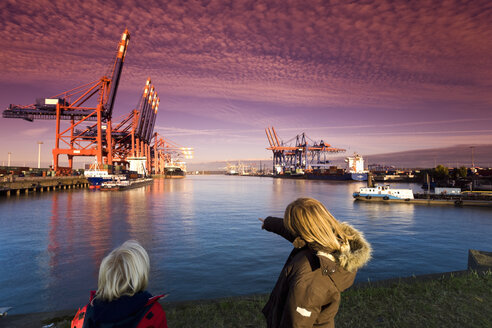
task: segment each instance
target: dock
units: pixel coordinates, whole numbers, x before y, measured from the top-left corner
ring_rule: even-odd
[[[382,197],[374,197],[370,198],[362,197],[355,197],[355,200],[360,201],[369,202],[390,203],[388,204],[401,203],[411,204],[426,205],[440,205],[461,207],[462,206],[473,206],[488,207],[492,207],[492,200],[463,199],[400,199],[385,199]]]
[[[59,177],[15,177],[5,178],[4,181],[0,181],[0,196],[4,196],[9,197],[13,195],[27,194],[32,193],[49,191],[70,189],[87,188],[89,184],[86,178],[82,176],[61,176]]]

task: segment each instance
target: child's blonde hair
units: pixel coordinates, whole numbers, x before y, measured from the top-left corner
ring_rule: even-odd
[[[332,252],[341,251],[341,246],[349,247],[349,241],[353,240],[354,236],[345,231],[342,226],[325,207],[325,206],[315,199],[309,198],[299,198],[287,206],[284,216],[284,226],[293,234],[301,238],[307,243],[318,248],[322,248]]]
[[[148,279],[150,267],[150,263],[148,255],[144,248],[136,240],[128,240],[119,247],[114,250],[102,260],[100,267],[98,281],[98,289],[96,293],[96,298],[109,302],[124,295],[132,296],[136,293],[145,290],[148,284]]]

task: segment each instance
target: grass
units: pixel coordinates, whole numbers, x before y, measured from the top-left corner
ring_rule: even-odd
[[[489,327],[492,320],[492,271],[482,274],[473,272],[463,275],[442,277],[437,279],[422,281],[417,278],[410,280],[385,284],[369,284],[359,288],[350,289],[342,294],[342,302],[336,318],[336,327]],[[261,310],[268,298],[267,294],[257,296],[239,297],[205,301],[164,304],[170,328],[198,327],[205,328],[240,328],[261,328],[266,326]],[[69,327],[69,321],[60,317],[56,327]],[[53,319],[48,322],[57,322]]]
[[[264,317],[261,311],[268,298],[268,295],[254,295],[256,296],[244,297],[228,298],[206,302],[204,301],[197,304],[184,304],[169,308],[165,306],[168,323],[168,327],[173,328],[198,327],[211,327],[218,328],[223,327],[232,328],[236,327],[247,328],[266,327]]]
[[[492,273],[490,272],[480,275],[474,272],[465,275],[448,277],[427,281],[416,281],[395,283],[385,287],[370,286],[365,288],[349,290],[342,295],[342,302],[336,320],[337,327],[490,327],[492,320],[492,311],[490,307],[492,300]]]

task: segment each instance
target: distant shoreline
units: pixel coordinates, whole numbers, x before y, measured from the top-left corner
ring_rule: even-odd
[[[450,147],[411,150],[399,152],[372,154],[359,153],[364,157],[366,165],[373,164],[378,164],[390,166],[394,166],[399,169],[422,169],[433,168],[440,164],[449,167],[471,167],[472,162],[470,146],[473,146],[474,154],[474,165],[478,167],[492,167],[492,144],[484,144],[482,145],[458,145]],[[200,162],[195,163],[191,162],[187,164],[187,171],[218,171],[225,170],[228,164],[235,164],[239,162],[245,165],[259,168],[260,166],[271,169],[273,165],[271,157],[264,159],[240,159]],[[341,167],[345,167],[345,157],[352,155],[353,150],[348,150],[343,155],[339,155],[328,158],[332,164]]]

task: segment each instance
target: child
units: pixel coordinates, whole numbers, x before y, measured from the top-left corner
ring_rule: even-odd
[[[293,243],[294,248],[287,260],[267,303],[263,310],[269,328],[286,327],[334,327],[334,318],[338,310],[340,299],[340,293],[352,285],[356,275],[357,270],[369,261],[371,254],[371,247],[359,231],[347,224],[338,222],[331,214],[319,201],[309,198],[300,198],[288,205],[285,211],[284,219],[268,217],[264,220],[260,219],[263,223],[262,228],[280,235]]]
[[[167,328],[167,323],[165,313],[158,301],[163,295],[154,297],[144,289],[147,289],[150,264],[148,255],[145,250],[137,241],[129,240],[114,250],[104,258],[100,266],[97,292],[92,292],[89,304],[79,310],[72,321],[71,328],[114,327],[152,327]]]

